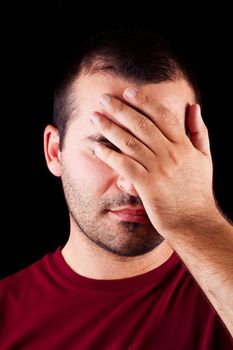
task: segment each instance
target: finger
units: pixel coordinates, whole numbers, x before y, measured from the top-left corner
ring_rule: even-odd
[[[210,146],[207,127],[206,126],[202,118],[201,113],[200,106],[197,104],[193,104],[195,105],[190,106],[188,113],[187,122],[188,129],[190,134],[190,139],[195,148],[197,149],[204,154],[208,156],[210,156]]]
[[[119,125],[125,130],[129,130],[134,136],[154,153],[157,154],[164,155],[166,151],[166,146],[169,141],[168,141],[154,123],[146,116],[137,111],[133,108],[124,103],[118,99],[112,96],[106,94],[101,96],[100,102],[104,109],[104,113],[111,119]]]
[[[96,112],[91,115],[90,120],[94,124],[96,129],[107,139],[112,143],[125,154],[133,159],[142,165],[147,170],[153,161],[154,162],[156,157],[155,154],[129,132],[125,130],[123,130],[120,126],[116,124],[111,120],[103,115]]]
[[[97,146],[96,146],[94,151],[95,151],[96,156],[112,168],[117,172],[123,176],[129,178],[132,183],[135,184],[140,183],[141,179],[145,178],[147,171],[143,166],[125,154],[119,153],[103,145],[99,145]]]
[[[141,111],[151,119],[166,138],[172,142],[178,143],[182,140],[185,135],[185,131],[182,124],[176,116],[167,108],[155,99],[151,98],[147,95],[143,94],[142,91],[134,88],[127,88],[124,92],[123,97],[124,95],[125,100],[135,107]]]

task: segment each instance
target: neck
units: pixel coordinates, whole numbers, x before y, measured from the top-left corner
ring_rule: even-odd
[[[83,276],[95,279],[105,279],[109,280],[114,279],[123,279],[142,274],[148,272],[161,265],[172,255],[173,251],[169,244],[165,241],[164,241],[152,251],[143,255],[135,257],[126,257],[118,256],[104,250],[96,245],[82,233],[78,231],[71,230],[69,239],[68,241],[62,250],[62,254],[66,262],[74,271]]]

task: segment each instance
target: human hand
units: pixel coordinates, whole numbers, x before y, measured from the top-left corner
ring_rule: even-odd
[[[201,117],[199,105],[195,104],[189,107],[187,119],[187,125],[190,136],[187,136],[184,127],[177,117],[163,105],[157,101],[148,97],[139,90],[133,89],[125,89],[123,96],[127,104],[110,95],[103,95],[100,101],[105,113],[95,112],[90,118],[99,132],[119,149],[121,154],[105,146],[97,146],[95,150],[96,156],[122,175],[126,177],[132,182],[142,201],[145,209],[153,225],[165,238],[184,227],[188,227],[197,219],[205,218],[206,213],[210,213],[216,207],[212,187],[212,163],[209,144],[208,131]]]

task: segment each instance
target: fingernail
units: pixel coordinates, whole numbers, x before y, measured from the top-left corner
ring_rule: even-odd
[[[139,91],[135,88],[127,88],[125,91],[125,96],[128,98],[132,98],[136,97],[136,96],[138,92]]]
[[[92,123],[95,124],[100,124],[101,120],[101,118],[95,111],[89,118]]]
[[[102,95],[99,101],[101,105],[105,106],[110,103],[111,97],[107,94],[103,94],[105,95]]]

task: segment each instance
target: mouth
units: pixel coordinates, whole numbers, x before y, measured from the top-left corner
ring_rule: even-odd
[[[117,210],[110,210],[110,213],[122,220],[122,221],[133,222],[141,223],[146,224],[150,223],[150,221],[145,210],[143,209],[123,208],[125,209]]]

